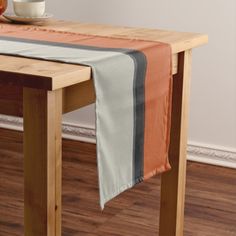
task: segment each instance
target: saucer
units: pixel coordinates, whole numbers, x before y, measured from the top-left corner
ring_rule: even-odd
[[[43,16],[39,17],[24,17],[18,16],[13,13],[7,13],[3,14],[4,17],[9,20],[16,23],[34,23],[46,21],[53,17],[53,15],[48,13],[45,13]]]

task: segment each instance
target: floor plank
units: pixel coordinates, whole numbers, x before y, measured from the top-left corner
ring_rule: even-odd
[[[98,192],[96,158],[96,146],[92,144],[63,140],[63,236],[158,236],[158,226],[159,203],[160,193],[160,179],[158,175],[144,183],[140,184],[108,203],[104,211],[102,213],[98,203],[99,199]],[[185,218],[185,236],[236,236],[236,170],[189,162],[187,169],[187,186]],[[22,134],[18,132],[0,129],[0,236],[23,236],[23,175]]]

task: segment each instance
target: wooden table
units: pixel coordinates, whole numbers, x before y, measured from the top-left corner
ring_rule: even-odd
[[[95,98],[94,88],[91,79],[91,68],[83,66],[15,57],[0,55],[0,114],[19,116],[24,118],[24,180],[25,187],[24,202],[25,236],[61,236],[61,198],[62,164],[61,155],[62,151],[61,140],[61,130],[62,114],[78,109],[94,102]],[[161,190],[160,230],[159,236],[178,236],[183,235],[184,209],[186,166],[186,153],[189,91],[191,64],[191,49],[207,43],[207,36],[199,34],[174,32],[159,30],[98,25],[53,20],[49,23],[39,27],[50,29],[116,37],[133,38],[165,42],[171,45],[173,53],[173,69],[174,79],[171,136],[170,159],[172,170],[162,175]]]

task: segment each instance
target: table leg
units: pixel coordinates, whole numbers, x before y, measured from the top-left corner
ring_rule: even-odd
[[[24,210],[25,236],[61,236],[61,130],[62,108],[62,90],[50,91],[41,90],[28,88],[24,88],[23,96],[24,124],[24,177],[25,181],[24,202]]]
[[[190,84],[191,58],[191,50],[188,50],[179,54],[178,67],[178,73],[175,75],[173,87],[172,116],[171,133],[171,137],[169,154],[170,162],[172,167],[171,171],[163,174],[161,178],[161,195],[160,218],[160,223],[159,236],[183,236],[184,220],[184,209],[185,193],[186,171],[187,138],[188,116],[188,108]]]

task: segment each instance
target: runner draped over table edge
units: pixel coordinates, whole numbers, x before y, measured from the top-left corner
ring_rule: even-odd
[[[81,34],[50,30],[27,26],[21,27],[0,23],[0,54],[15,55],[19,56],[87,65],[92,67],[96,96],[96,118],[97,150],[100,196],[100,204],[102,208],[106,202],[137,183],[170,169],[168,158],[168,152],[170,137],[171,104],[172,84],[172,55],[170,45],[164,43],[132,39],[125,39]]]

